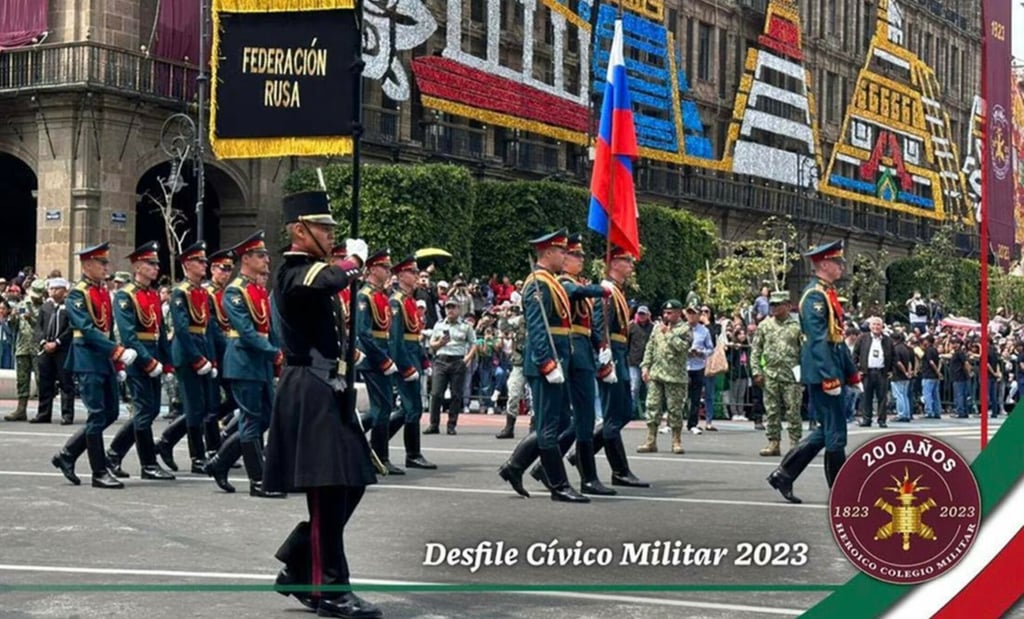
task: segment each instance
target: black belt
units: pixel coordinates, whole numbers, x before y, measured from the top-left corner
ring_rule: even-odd
[[[464,355],[437,355],[436,359],[437,358],[439,359],[454,360],[460,360],[464,359]]]
[[[884,368],[869,368],[867,373],[883,373],[885,372]]]

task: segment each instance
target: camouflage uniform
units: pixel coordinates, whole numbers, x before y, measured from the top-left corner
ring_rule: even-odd
[[[649,372],[648,394],[646,401],[647,425],[657,431],[663,412],[667,412],[669,419],[669,425],[673,430],[682,428],[684,411],[688,409],[687,391],[689,380],[686,368],[687,353],[692,344],[692,333],[686,322],[681,320],[669,332],[663,332],[660,324],[652,330],[640,369]],[[666,405],[666,410],[661,409],[663,398]]]
[[[787,315],[785,320],[780,322],[774,317],[767,318],[758,325],[752,344],[752,373],[754,377],[763,376],[763,401],[766,412],[766,434],[769,442],[780,442],[783,415],[787,420],[791,445],[795,445],[800,441],[802,434],[801,408],[802,388],[793,373],[793,368],[800,364],[801,331],[799,321],[791,315]]]
[[[526,338],[526,324],[522,315],[508,317],[501,317],[497,326],[502,333],[512,333],[512,351],[510,357],[511,369],[507,384],[506,425],[504,429],[498,433],[497,438],[514,438],[514,426],[519,413],[520,401],[525,397],[526,381],[523,371],[523,355]]]

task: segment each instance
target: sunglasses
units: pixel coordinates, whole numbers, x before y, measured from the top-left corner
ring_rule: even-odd
[[[212,268],[225,272],[229,272],[233,270],[233,266],[226,265],[222,264],[217,264],[219,265],[214,265]]]

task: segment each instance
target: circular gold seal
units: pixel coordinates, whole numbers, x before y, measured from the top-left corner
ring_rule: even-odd
[[[931,436],[916,433],[898,432],[872,439],[855,450],[844,464],[833,485],[829,502],[830,527],[839,548],[857,568],[876,579],[895,584],[915,584],[933,579],[959,563],[977,536],[981,513],[980,496],[977,482],[966,460],[949,445]]]

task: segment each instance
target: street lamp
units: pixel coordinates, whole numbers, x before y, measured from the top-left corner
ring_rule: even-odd
[[[797,153],[797,185],[800,191],[806,190],[810,193],[816,193],[817,189],[817,184],[820,177],[820,171],[815,158],[805,155],[801,153]]]

